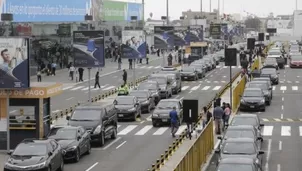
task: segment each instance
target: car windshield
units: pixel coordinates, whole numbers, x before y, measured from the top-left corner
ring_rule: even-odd
[[[268,64],[275,64],[276,62],[276,60],[274,59],[273,59],[270,58],[266,59],[265,63]]]
[[[133,96],[137,97],[138,98],[147,98],[148,96],[148,94],[144,92],[130,92],[130,95]]]
[[[252,164],[236,164],[238,163],[234,164],[233,163],[231,164],[220,164],[217,171],[254,171],[253,166]]]
[[[15,156],[46,156],[47,154],[47,145],[45,144],[29,143],[22,143],[17,146],[12,155]]]
[[[167,82],[166,78],[162,77],[150,77],[149,80],[157,81],[158,83],[162,85],[162,84],[166,84]]]
[[[160,101],[157,106],[158,109],[172,109],[174,107],[178,108],[178,106],[177,102],[171,101]]]
[[[193,72],[194,70],[194,68],[188,67],[184,68],[181,70],[184,72]]]
[[[226,135],[225,133],[226,138],[252,138],[254,139],[256,135],[255,136],[254,131],[250,130],[233,130],[229,129],[228,131],[227,129]]]
[[[268,88],[266,83],[250,83],[248,87],[253,88],[259,88],[263,90],[267,90]]]
[[[302,61],[302,55],[293,55],[295,56],[291,56],[291,60],[296,61]]]
[[[231,123],[232,126],[246,125],[250,125],[254,126],[258,125],[256,118],[250,117],[234,117]]]
[[[77,131],[77,129],[60,128],[55,128],[53,129],[52,129],[49,135],[49,138],[53,139],[57,139],[70,140],[76,139]]]
[[[271,51],[267,54],[270,55],[281,55],[281,52],[277,51]]]
[[[244,97],[261,97],[262,95],[262,94],[261,90],[245,90],[243,96]]]
[[[274,69],[262,69],[261,72],[261,74],[276,74],[276,70]]]
[[[225,154],[234,154],[249,155],[254,154],[256,153],[256,149],[254,143],[250,142],[226,142],[222,150],[222,153]]]
[[[132,105],[133,103],[133,99],[132,98],[128,98],[122,97],[123,98],[119,98],[115,99],[115,103],[114,101],[115,105]]]
[[[75,110],[71,117],[71,120],[75,120],[75,121],[77,120],[82,121],[80,120],[91,121],[100,120],[100,112],[102,111],[98,110],[93,110],[87,109],[85,110]]]
[[[197,69],[201,69],[203,67],[200,65],[196,64],[192,65],[192,63],[190,66]]]
[[[138,87],[138,90],[156,90],[157,89],[157,85],[156,84],[148,83],[142,83],[144,84],[140,84]]]

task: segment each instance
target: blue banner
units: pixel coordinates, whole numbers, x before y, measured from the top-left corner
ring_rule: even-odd
[[[23,1],[17,0],[2,0],[2,9],[1,13],[13,13],[14,22],[63,22],[84,21],[84,15],[91,12],[90,4],[90,0],[21,0]]]
[[[127,21],[131,21],[131,16],[137,16],[137,20],[142,20],[142,16],[143,8],[142,4],[136,3],[129,3],[131,2],[127,3],[127,11],[128,9],[127,16]]]
[[[154,26],[154,47],[157,49],[173,49],[174,47],[174,27],[172,26]]]
[[[105,66],[104,53],[104,31],[74,31],[73,34],[73,42],[74,62],[74,66],[77,67],[89,67],[87,68],[96,67],[103,67]]]
[[[191,41],[192,42],[203,42],[204,38],[203,37],[203,26],[201,25],[197,26],[192,26],[188,27],[187,32],[187,34],[185,38],[186,42],[188,42],[189,45]]]
[[[143,30],[124,30],[122,33],[122,48],[121,46],[122,52],[121,51],[122,57],[131,59],[144,58],[146,57],[146,49],[147,51],[146,38]]]
[[[181,27],[174,27],[174,46],[182,46],[189,45],[189,40],[188,42],[186,38],[187,36],[187,27],[183,27],[179,26]]]
[[[6,89],[25,88],[29,88],[30,86],[29,69],[29,40],[24,38],[0,38],[0,52],[1,56],[0,61],[0,89]]]

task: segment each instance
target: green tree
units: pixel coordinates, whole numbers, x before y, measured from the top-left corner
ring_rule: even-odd
[[[261,26],[261,22],[259,18],[255,17],[248,17],[245,21],[246,28],[252,28],[256,30],[259,30]]]

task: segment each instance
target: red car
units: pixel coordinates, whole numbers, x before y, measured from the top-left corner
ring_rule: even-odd
[[[302,55],[294,55],[290,57],[290,68],[302,68]]]

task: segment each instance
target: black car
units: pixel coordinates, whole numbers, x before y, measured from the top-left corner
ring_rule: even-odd
[[[178,99],[164,99],[163,101],[162,99],[156,107],[152,115],[152,123],[154,127],[159,126],[157,125],[163,124],[170,123],[170,118],[169,114],[173,109],[173,107],[176,107],[176,109],[178,116],[180,120],[180,124],[182,123],[183,117],[183,107],[182,100]]]
[[[265,97],[263,91],[259,88],[246,88],[241,98],[240,105],[240,110],[260,110],[265,111],[266,107],[265,101]]]
[[[278,64],[275,58],[269,58],[265,60],[265,63],[264,63],[262,68],[275,68],[277,71],[279,69]]]
[[[204,78],[206,74],[206,68],[201,64],[203,63],[194,63],[189,66],[190,67],[195,68],[197,72],[198,76],[198,78]]]
[[[153,97],[150,91],[148,90],[134,90],[129,93],[130,96],[135,96],[139,101],[141,105],[141,111],[144,112],[150,113],[153,108],[154,110],[155,106],[155,102]]]
[[[134,96],[118,96],[113,102],[115,107],[117,111],[118,117],[120,119],[130,119],[134,121],[136,121],[136,118],[141,115],[141,104],[138,99]]]
[[[161,99],[165,98],[166,99],[170,97],[172,97],[173,92],[171,84],[167,75],[159,74],[153,74],[148,77],[148,81],[154,81],[158,82],[158,83],[160,87],[160,95]]]
[[[172,88],[173,94],[179,94],[177,93],[181,92],[182,86],[181,75],[179,71],[161,71],[157,74],[162,74],[167,76],[168,78],[168,80]]]
[[[49,139],[55,139],[61,146],[65,151],[64,158],[64,160],[73,160],[77,163],[80,159],[81,155],[88,154],[92,153],[91,152],[90,137],[90,133],[87,131],[81,126],[75,126],[77,127],[69,126],[54,126],[50,131],[49,135],[48,136]]]
[[[198,74],[196,69],[191,67],[186,67],[182,69],[181,72],[181,79],[184,80],[191,80],[195,81],[198,80]]]
[[[255,114],[249,114],[245,113],[241,114],[240,113],[233,117],[233,118],[230,124],[230,126],[248,125],[254,126],[256,129],[261,130],[262,130],[262,129],[264,125],[260,121],[259,115]]]
[[[279,77],[278,73],[279,74],[275,68],[265,68],[261,69],[261,75],[259,76],[264,75],[270,75],[271,81],[273,85],[275,85],[279,84]]]
[[[56,170],[64,171],[64,161],[63,154],[64,156],[64,151],[61,147],[55,140],[49,139],[25,139],[20,143],[10,155],[4,167],[4,171],[17,171],[21,170],[30,171],[58,171]]]
[[[140,83],[136,89],[137,90],[148,90],[150,91],[153,98],[154,98],[155,104],[156,105],[157,105],[161,98],[160,95],[160,88],[158,82],[154,81],[148,81]]]
[[[104,146],[106,138],[107,139],[113,139],[117,138],[117,112],[113,105],[114,104],[107,104],[101,105],[98,103],[92,103],[85,105],[76,107],[74,111],[71,116],[67,116],[66,118],[68,121],[68,125],[73,126],[81,126],[85,128],[90,134],[90,137],[92,141],[96,141],[100,146]],[[118,96],[121,97],[125,97],[123,96]]]
[[[265,98],[266,104],[269,105],[271,104],[272,96],[272,89],[267,81],[256,81],[252,80],[252,81],[247,83],[246,86],[248,88],[259,88],[263,91]]]
[[[216,171],[262,171],[262,167],[259,163],[255,162],[258,161],[250,158],[225,158],[220,161]]]

